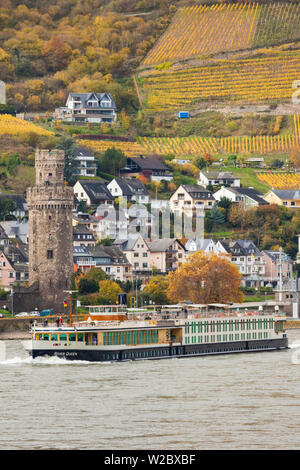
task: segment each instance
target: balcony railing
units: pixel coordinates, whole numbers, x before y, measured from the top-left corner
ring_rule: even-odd
[[[91,261],[87,259],[87,260],[81,261],[77,261],[74,263],[78,266],[96,266],[96,261]]]

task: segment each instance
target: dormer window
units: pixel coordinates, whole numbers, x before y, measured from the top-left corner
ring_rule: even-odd
[[[97,107],[98,105],[98,101],[88,101],[87,103],[88,107]]]

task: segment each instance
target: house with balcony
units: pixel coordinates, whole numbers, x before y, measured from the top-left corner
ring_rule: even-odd
[[[112,279],[123,281],[130,280],[132,272],[131,265],[128,260],[125,254],[116,246],[97,246],[87,249],[95,262],[95,267],[100,268]]]
[[[233,187],[240,187],[240,185],[241,181],[239,177],[234,176],[233,173],[224,171],[216,172],[218,171],[212,172],[202,170],[200,171],[199,180],[199,184],[205,187],[209,185],[221,185]]]
[[[205,210],[212,209],[215,199],[211,191],[208,190],[202,186],[198,185],[184,185],[179,186],[176,191],[172,194],[169,200],[171,213],[177,211],[181,213],[188,211],[192,213],[196,211],[196,209],[201,209]]]
[[[83,246],[73,246],[73,261],[74,265],[84,273],[87,273],[92,267],[96,267],[96,262],[93,257],[90,253],[87,247]]]
[[[228,187],[222,186],[219,190],[214,193],[214,197],[218,202],[223,198],[229,199],[231,201],[237,203],[241,205],[246,209],[270,204],[265,199],[263,194],[253,188],[232,187]]]
[[[177,239],[167,238],[160,239],[154,240],[148,243],[150,251],[150,264],[152,269],[156,268],[160,274],[165,274],[169,272],[177,270],[185,260],[186,254],[186,250],[183,244]]]
[[[264,281],[265,285],[275,288],[280,285],[280,278],[282,278],[282,283],[285,284],[290,282],[293,278],[293,261],[288,254],[282,251],[276,250],[262,250],[262,255],[263,261],[265,265],[265,270]]]
[[[139,233],[131,234],[126,240],[118,239],[114,241],[112,246],[118,247],[125,255],[132,267],[132,271],[135,276],[141,278],[147,279],[152,269],[150,259],[150,251],[148,243]]]
[[[112,96],[110,93],[99,93],[92,92],[88,93],[69,93],[65,106],[55,110],[54,118],[66,122],[89,123],[100,123],[104,122],[111,123],[115,122],[117,118],[117,108]]]
[[[128,157],[125,167],[121,169],[120,173],[126,178],[135,178],[140,175],[142,175],[146,178],[152,181],[157,181],[159,182],[163,180],[170,181],[173,179],[173,173],[161,160],[159,156],[155,157],[149,157],[141,156],[139,157]]]
[[[251,240],[237,240],[224,239],[217,241],[216,246],[220,254],[227,256],[230,261],[236,266],[243,277],[242,284],[247,287],[256,287],[264,285],[265,265],[262,254]]]
[[[74,150],[74,156],[78,163],[77,170],[77,175],[80,176],[95,177],[97,174],[97,163],[96,163],[94,155],[90,152],[90,150],[84,147],[76,147]]]

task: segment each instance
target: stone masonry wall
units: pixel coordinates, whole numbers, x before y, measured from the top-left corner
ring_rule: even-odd
[[[39,308],[51,308],[58,312],[63,311],[63,301],[67,296],[64,290],[69,289],[73,270],[72,221],[73,195],[73,188],[65,187],[63,174],[64,164],[64,152],[57,150],[50,152],[46,150],[37,150],[36,155],[36,186],[27,190],[27,199],[29,214],[29,284],[39,282]]]

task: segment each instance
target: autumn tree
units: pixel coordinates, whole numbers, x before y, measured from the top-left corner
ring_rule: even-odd
[[[189,300],[195,303],[203,304],[214,303],[241,302],[243,299],[243,294],[239,288],[240,286],[242,277],[238,270],[226,257],[217,255],[213,253],[207,254],[201,251],[199,251],[187,257],[189,258],[174,272],[169,273],[167,277],[169,284],[167,294],[171,301],[176,303],[185,300]]]
[[[122,109],[120,115],[120,120],[122,124],[123,129],[127,131],[129,130],[130,126],[130,119],[128,115],[126,113],[124,109]]]
[[[167,293],[168,287],[168,281],[165,276],[158,275],[157,276],[153,276],[143,290],[143,293],[147,294],[151,300],[157,304],[167,304],[169,301]]]
[[[115,281],[109,280],[104,280],[99,282],[99,291],[100,303],[105,305],[106,304],[115,304],[118,300],[118,294],[122,294],[122,288]]]
[[[230,207],[228,215],[228,220],[232,226],[237,227],[243,230],[244,227],[246,223],[247,215],[247,209],[245,209],[242,205],[238,204],[234,204]]]
[[[81,273],[75,277],[75,285],[80,294],[86,295],[84,294],[94,293],[99,291],[99,282],[103,280],[107,280],[108,278],[107,274],[100,268],[93,267],[86,273]]]
[[[43,51],[43,55],[47,60],[47,66],[48,70],[53,71],[60,70],[66,67],[70,56],[71,56],[72,50],[70,46],[64,42],[57,36],[52,36],[50,40],[45,44]]]

